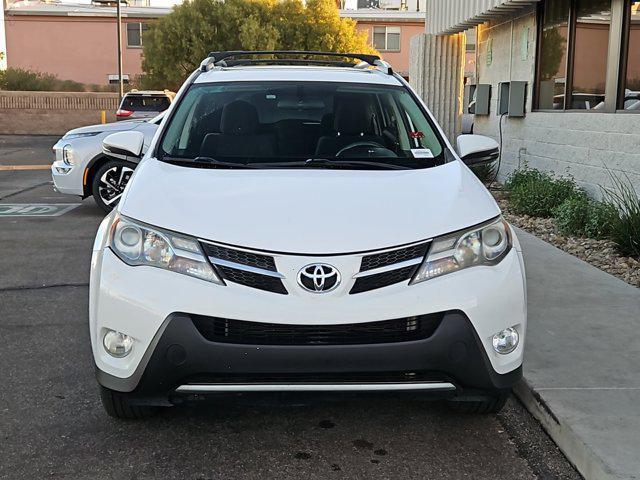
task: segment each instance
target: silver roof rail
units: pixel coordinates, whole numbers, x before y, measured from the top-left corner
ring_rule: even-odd
[[[381,59],[378,59],[374,61],[374,66],[375,66],[377,70],[379,70],[388,75],[392,75],[394,74],[393,69],[389,63]]]
[[[390,75],[394,74],[392,67],[389,63],[381,59],[376,55],[366,54],[311,51],[286,51],[277,50],[273,51],[228,51],[210,52],[208,57],[201,62],[199,69],[202,72],[207,72],[218,66],[224,67],[237,65],[266,64],[271,63],[275,65],[280,64],[301,64],[305,63],[313,65],[323,65],[332,66],[332,64],[343,66],[350,66],[354,68],[362,69],[373,68],[385,74]],[[301,56],[308,57],[305,59],[296,58],[254,59],[238,60],[226,61],[229,59],[242,56],[252,56],[255,55],[268,55],[281,57],[287,55],[296,57]],[[324,60],[314,60],[307,58],[311,56],[349,58],[360,60],[359,64],[352,64],[342,61],[332,62]]]
[[[199,68],[201,72],[205,72],[209,71],[214,67],[216,62],[215,58],[211,57],[206,57],[201,63]]]

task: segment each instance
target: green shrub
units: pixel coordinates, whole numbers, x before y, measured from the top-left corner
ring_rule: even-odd
[[[584,231],[585,235],[591,238],[600,239],[605,238],[610,236],[612,232],[614,223],[618,215],[617,209],[611,204],[604,202],[595,202],[595,201],[590,204],[589,212]]]
[[[587,222],[589,217],[591,202],[585,194],[574,195],[568,198],[561,204],[553,209],[554,222],[557,230],[564,235],[584,235]]]
[[[603,193],[606,203],[618,212],[614,218],[611,230],[611,238],[617,245],[619,251],[625,255],[640,257],[640,199],[633,186],[628,178],[622,179],[609,172],[612,182],[612,188],[603,188]]]
[[[579,193],[568,198],[560,205],[553,210],[554,223],[559,233],[566,235],[576,235],[599,239],[604,238],[610,235],[614,221],[617,216],[617,210],[608,203],[600,202],[589,199],[584,192],[579,191]]]
[[[8,68],[0,73],[0,90],[25,91],[84,91],[84,84],[70,80],[59,80],[54,75],[17,68]]]
[[[581,195],[581,191],[571,177],[556,177],[552,174],[534,169],[524,168],[526,169],[517,170],[510,176],[505,185],[510,194],[509,198],[510,204],[515,213],[541,217],[549,217],[553,215],[553,210],[570,197]]]

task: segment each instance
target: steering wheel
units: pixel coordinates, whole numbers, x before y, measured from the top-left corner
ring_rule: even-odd
[[[354,157],[357,152],[361,154],[357,156],[363,156],[367,157],[376,156],[396,156],[396,154],[377,142],[369,141],[361,141],[357,142],[354,142],[344,147],[337,152],[335,156],[338,157],[350,155]],[[390,151],[391,155],[388,155]]]

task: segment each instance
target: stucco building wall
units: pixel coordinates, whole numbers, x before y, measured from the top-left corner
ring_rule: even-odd
[[[405,76],[409,76],[410,50],[411,39],[417,35],[424,33],[424,22],[420,23],[394,22],[372,22],[358,21],[357,29],[361,31],[367,31],[370,43],[372,40],[374,26],[397,26],[401,28],[400,45],[400,51],[384,51],[380,52],[383,59],[389,62],[397,72]]]
[[[85,17],[18,15],[7,14],[5,18],[6,22],[6,37],[8,66],[16,68],[21,68],[53,74],[62,80],[72,80],[88,84],[107,84],[107,75],[117,73],[116,18],[106,17]],[[123,74],[129,74],[131,79],[141,73],[141,48],[126,48],[126,25],[122,30],[123,54]],[[140,19],[123,19],[123,23],[130,21],[143,21]]]

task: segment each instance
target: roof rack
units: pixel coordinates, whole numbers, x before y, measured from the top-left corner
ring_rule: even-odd
[[[199,68],[203,72],[210,70],[215,66],[225,67],[258,64],[284,65],[303,64],[364,68],[373,67],[380,70],[389,75],[393,75],[392,67],[386,62],[381,60],[379,56],[370,54],[346,53],[296,50],[250,51],[236,50],[238,51],[218,51],[210,52],[207,58],[203,60]],[[322,60],[305,58],[286,58],[258,59],[254,58],[250,59],[236,60],[226,61],[236,57],[249,55],[274,55],[313,56],[343,58],[350,58],[362,61],[358,64],[341,61]]]

